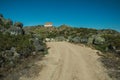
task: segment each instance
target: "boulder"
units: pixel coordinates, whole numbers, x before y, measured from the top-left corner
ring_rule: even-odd
[[[63,36],[59,36],[55,38],[55,41],[66,41],[65,37]]]
[[[105,42],[105,39],[99,35],[92,35],[92,36],[88,38],[88,44],[93,44],[97,45],[102,44]]]
[[[12,50],[6,50],[5,53],[5,57],[9,57],[9,58],[13,56],[14,53],[10,51]]]
[[[81,38],[80,41],[82,43],[87,43],[88,41],[88,39],[86,38]]]
[[[9,50],[12,52],[13,52],[13,57],[15,58],[19,58],[20,56],[19,52],[18,54],[15,47],[13,47]]]
[[[96,36],[94,39],[94,44],[97,44],[95,45],[100,44],[104,44],[105,40],[104,38],[100,36]]]
[[[21,57],[20,56],[20,54],[16,52],[14,52],[14,56],[12,57],[17,58]]]
[[[24,30],[22,28],[18,27],[10,27],[8,31],[11,35],[23,35],[24,34]]]
[[[50,42],[50,38],[45,38],[46,43],[47,42]]]
[[[11,49],[11,52],[16,52],[16,48],[15,47],[11,47],[10,51]]]
[[[34,55],[35,57],[36,53],[35,51],[31,53],[33,54],[31,55]]]
[[[72,40],[72,42],[79,43],[80,41],[80,37],[74,37]]]
[[[72,40],[72,36],[68,36],[68,41],[71,42]]]
[[[52,38],[51,37],[50,41],[53,42],[56,40]]]
[[[90,44],[93,44],[95,37],[95,35],[92,35],[92,36],[88,38],[88,42],[86,43]]]
[[[35,46],[35,50],[38,51],[43,51],[44,49],[44,48],[40,43],[39,39],[38,38],[34,38],[33,41],[33,45]]]
[[[22,28],[23,26],[24,25],[20,22],[16,22],[14,25],[14,27],[18,27]]]
[[[15,65],[14,61],[11,60],[7,65],[9,66],[7,67],[14,67]]]

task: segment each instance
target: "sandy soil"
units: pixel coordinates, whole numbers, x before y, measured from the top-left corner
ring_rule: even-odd
[[[102,65],[98,60],[99,56],[96,54],[96,50],[94,50],[90,48],[84,46],[80,46],[65,42],[49,42],[48,41],[47,46],[50,47],[49,52],[49,54],[45,56],[43,60],[38,62],[36,62],[36,64],[45,66],[43,67],[38,76],[33,78],[29,78],[21,77],[20,80],[111,80],[108,76],[106,72],[106,71]]]

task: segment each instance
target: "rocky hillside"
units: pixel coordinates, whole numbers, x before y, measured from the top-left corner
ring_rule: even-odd
[[[70,42],[79,43],[83,43],[85,44],[94,46],[95,48],[100,50],[104,52],[113,52],[119,54],[120,54],[120,33],[117,31],[109,29],[105,29],[99,30],[87,28],[76,28],[70,27],[66,25],[62,25],[59,27],[47,28],[43,28],[45,27],[38,25],[40,26],[34,26],[31,28],[25,28],[26,30],[32,33],[40,34],[40,35],[43,39],[48,38],[54,41],[56,40],[56,41],[60,40],[60,41],[64,40],[65,42],[65,40]]]
[[[19,67],[16,65],[20,64],[25,61],[25,59],[31,56],[38,55],[40,51],[41,52],[40,55],[44,55],[42,53],[46,53],[47,50],[46,49],[45,41],[66,41],[77,44],[84,44],[98,50],[102,51],[103,53],[98,52],[97,54],[101,56],[103,56],[102,57],[101,61],[104,63],[105,67],[107,67],[109,71],[108,71],[111,77],[116,77],[120,80],[120,75],[119,77],[120,71],[119,73],[120,67],[120,32],[113,30],[109,29],[105,29],[99,30],[87,28],[79,28],[71,27],[66,25],[62,25],[58,27],[45,28],[43,25],[24,27],[23,28],[23,24],[20,22],[15,22],[15,23],[10,19],[5,19],[3,15],[1,13],[0,15],[0,77],[4,76],[6,75],[6,71],[11,72],[15,67]]]
[[[110,76],[111,77],[116,80],[120,80],[120,74],[119,76],[120,72],[119,73],[120,69],[120,33],[117,31],[109,29],[105,29],[99,30],[87,28],[78,28],[70,27],[66,25],[62,25],[58,27],[49,28],[45,28],[42,26],[35,26],[31,28],[25,28],[32,33],[40,34],[41,37],[46,41],[66,41],[71,42],[77,44],[84,44],[92,48],[97,49],[103,52],[101,53],[102,52],[97,52],[98,56],[99,55],[103,57],[100,59],[103,63],[104,66],[108,69],[108,73]]]
[[[26,61],[25,60],[31,56],[40,55],[44,55],[44,54],[46,50],[46,46],[44,42],[43,44],[43,40],[39,37],[39,35],[29,33],[25,33],[27,32],[23,29],[23,24],[21,22],[17,22],[13,23],[13,21],[9,19],[5,19],[1,13],[0,15],[0,80],[4,75],[4,77],[9,73],[13,71],[16,67],[20,67],[17,65],[19,65]]]

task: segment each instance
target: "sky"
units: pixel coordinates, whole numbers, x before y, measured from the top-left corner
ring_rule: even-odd
[[[52,22],[54,26],[59,26],[63,24],[64,24],[75,27],[83,27],[101,29],[114,29],[120,31],[120,0],[0,0],[0,13],[2,13],[3,14],[5,18],[9,18],[15,22],[22,22],[24,25],[25,26],[39,25],[44,24],[47,22]]]

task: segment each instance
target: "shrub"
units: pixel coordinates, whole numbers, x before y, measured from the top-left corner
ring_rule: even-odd
[[[20,22],[16,22],[14,25],[15,27],[19,27],[22,28],[23,26],[24,25]]]

